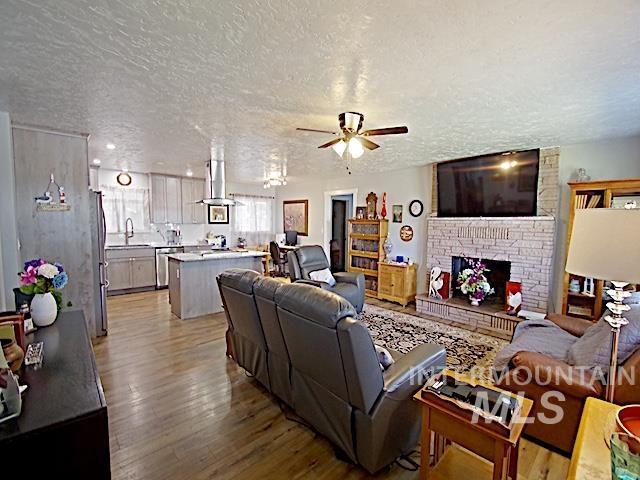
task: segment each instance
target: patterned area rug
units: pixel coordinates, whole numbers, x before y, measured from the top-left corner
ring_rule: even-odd
[[[423,343],[436,343],[446,348],[448,368],[460,373],[471,373],[476,377],[486,380],[491,378],[491,369],[496,353],[509,342],[479,333],[444,324],[427,319],[366,304],[364,310],[358,317],[369,329],[375,344],[404,353],[416,346]]]

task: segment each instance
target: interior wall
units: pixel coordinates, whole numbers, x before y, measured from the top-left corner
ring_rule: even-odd
[[[389,221],[389,236],[393,244],[392,256],[401,255],[414,261],[418,266],[418,291],[424,291],[426,283],[426,273],[423,260],[425,258],[426,218],[430,211],[431,187],[431,165],[363,175],[345,175],[339,178],[297,181],[292,180],[285,186],[276,188],[276,233],[283,233],[282,205],[284,200],[309,199],[309,236],[299,236],[299,243],[305,245],[313,244],[324,245],[324,192],[345,189],[358,189],[358,196],[355,206],[364,206],[366,197],[371,190],[378,195],[378,213],[380,211],[383,192],[387,192],[387,217]],[[412,217],[408,211],[409,203],[415,199],[421,200],[424,205],[424,213],[419,217]],[[400,239],[399,232],[402,225],[411,225],[414,231],[413,241],[405,242]],[[403,204],[403,223],[395,223],[391,221],[393,204]]]
[[[95,305],[98,300],[94,273],[98,262],[92,247],[92,236],[99,222],[91,212],[91,194],[89,188],[88,149],[86,137],[55,133],[16,127],[12,128],[16,185],[16,215],[20,244],[20,261],[41,257],[62,263],[69,276],[69,283],[62,292],[63,302],[71,301],[73,310],[82,309],[90,332],[96,333]],[[49,183],[49,177],[52,172],[55,176],[56,182],[63,187],[72,210],[63,212],[45,212],[37,211],[34,197],[42,194]],[[58,192],[52,192],[56,201]]]
[[[640,178],[640,136],[629,137],[570,145],[560,147],[560,168],[559,173],[560,189],[560,204],[556,227],[556,252],[554,274],[554,280],[555,292],[553,310],[559,313],[562,308],[563,280],[566,250],[567,226],[569,210],[570,187],[566,183],[575,178],[577,168],[584,168],[592,180],[604,180],[630,178]]]
[[[13,310],[15,306],[13,288],[18,286],[18,280],[17,273],[19,269],[18,241],[16,221],[15,174],[13,155],[10,115],[6,112],[0,112],[0,235],[0,262],[3,266],[0,270],[0,311]]]

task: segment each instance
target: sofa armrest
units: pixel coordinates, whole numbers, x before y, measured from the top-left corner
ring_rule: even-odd
[[[586,368],[572,366],[542,354],[524,351],[518,353],[513,357],[511,362],[514,367],[509,376],[499,383],[503,385],[505,381],[514,381],[516,386],[511,386],[510,389],[517,389],[518,382],[534,383],[541,386],[545,386],[548,390],[557,390],[567,395],[577,398],[583,398],[591,396],[601,397],[603,392],[603,386],[598,375],[591,370]]]
[[[402,400],[411,396],[423,386],[430,377],[438,373],[446,367],[446,350],[441,346],[434,344],[422,344],[415,347],[406,354],[396,360],[383,374],[384,384],[384,389],[388,396],[397,400]]]
[[[314,286],[322,289],[332,291],[331,287],[328,283],[319,281],[303,279],[299,279],[301,280],[297,280],[293,283],[297,283],[304,284]]]
[[[348,283],[354,284],[360,288],[364,289],[364,276],[362,273],[346,272],[339,272],[332,274],[337,282]]]
[[[564,330],[577,337],[581,337],[589,327],[593,326],[595,324],[588,320],[563,315],[555,313],[549,313],[546,318],[551,321]]]

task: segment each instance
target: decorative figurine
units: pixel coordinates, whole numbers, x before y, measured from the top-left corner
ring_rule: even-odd
[[[386,199],[387,195],[386,192],[383,192],[382,201],[382,205],[380,215],[382,219],[386,219],[387,214],[386,203]]]

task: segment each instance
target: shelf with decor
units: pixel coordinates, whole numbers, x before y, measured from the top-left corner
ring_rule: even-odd
[[[634,202],[640,208],[640,179],[625,179],[623,180],[607,180],[580,182],[569,182],[570,191],[570,199],[569,204],[570,208],[567,229],[566,252],[568,252],[576,209],[593,208],[625,208],[625,203]],[[569,316],[596,321],[601,317],[603,310],[603,292],[605,288],[605,280],[593,279],[593,295],[584,294],[586,278],[565,272],[563,286],[563,302],[562,313]],[[570,290],[572,286],[579,287],[578,291]]]
[[[379,273],[378,269],[380,264],[384,259],[383,243],[388,234],[388,220],[349,219],[349,228],[348,271],[352,272],[363,273],[365,276],[365,292],[367,296],[378,298]]]

